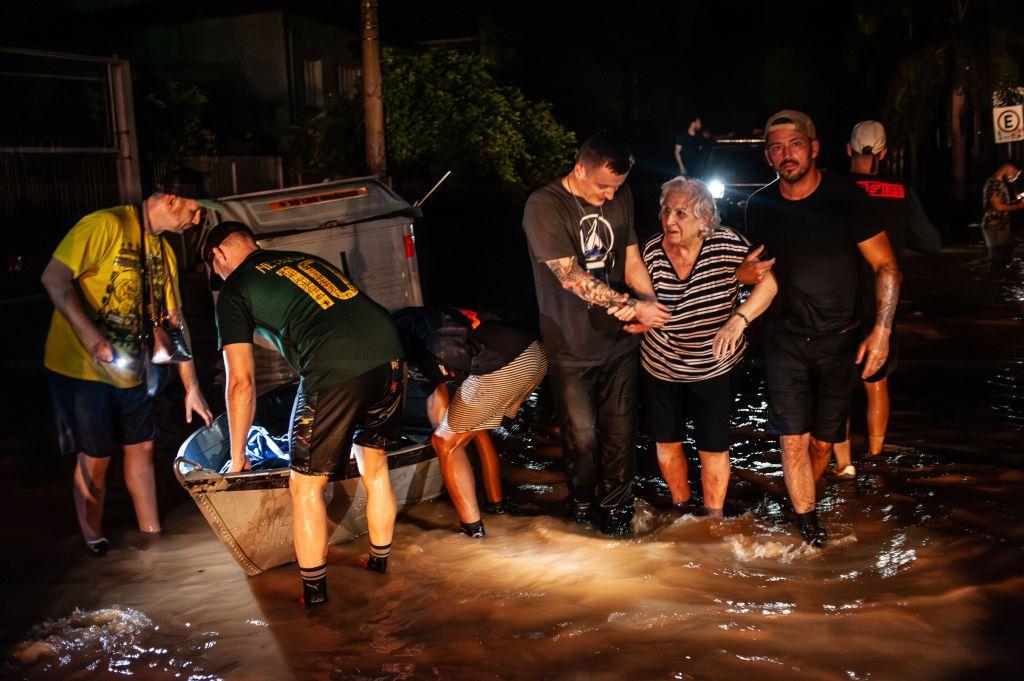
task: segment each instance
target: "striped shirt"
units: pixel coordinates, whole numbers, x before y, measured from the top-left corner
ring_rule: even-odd
[[[740,285],[734,272],[750,250],[749,242],[729,228],[721,227],[705,238],[689,275],[683,280],[679,279],[662,245],[662,232],[645,241],[642,256],[650,273],[657,299],[671,310],[671,317],[663,327],[645,332],[641,346],[641,364],[649,374],[661,380],[672,382],[692,382],[704,380],[724,374],[740,360],[747,345],[744,337],[734,353],[719,360],[713,356],[713,339],[738,305]]]

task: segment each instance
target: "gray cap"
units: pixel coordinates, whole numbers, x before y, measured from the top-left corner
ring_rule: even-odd
[[[794,110],[782,110],[771,116],[765,124],[764,135],[766,141],[771,132],[782,130],[794,130],[803,134],[812,139],[816,139],[816,132],[814,124],[810,117],[806,114],[802,112]]]

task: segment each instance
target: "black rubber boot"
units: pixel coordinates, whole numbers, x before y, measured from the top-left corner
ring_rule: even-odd
[[[484,511],[489,514],[494,515],[505,514],[509,510],[505,499],[496,502],[488,501],[487,500],[484,506]]]
[[[631,527],[634,511],[632,507],[616,507],[611,509],[602,508],[600,511],[600,529],[602,533],[612,536],[619,537],[623,537],[630,536],[632,532]]]
[[[568,506],[568,518],[582,527],[589,528],[592,524],[592,506],[590,502],[581,502],[574,500],[570,500]]]
[[[461,523],[461,532],[472,538],[477,539],[485,537],[486,533],[482,520],[471,523]]]
[[[365,560],[364,567],[369,571],[377,572],[382,574],[386,573],[387,569],[388,557],[386,556],[381,557],[376,555],[370,554]]]
[[[813,510],[809,512],[796,515],[797,524],[805,543],[815,547],[821,547],[829,538],[827,531],[819,525],[816,511]]]

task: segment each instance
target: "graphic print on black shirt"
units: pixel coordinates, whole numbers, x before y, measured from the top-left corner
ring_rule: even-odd
[[[761,259],[776,258],[773,270],[780,289],[771,309],[771,317],[782,330],[805,336],[822,336],[838,333],[857,321],[857,297],[859,274],[863,258],[857,245],[883,231],[883,225],[874,223],[867,208],[865,193],[849,178],[822,171],[821,182],[812,194],[798,201],[790,201],[781,196],[778,179],[752,195],[746,208],[747,234],[753,244],[766,246]]]
[[[566,365],[597,366],[636,349],[640,337],[625,332],[621,323],[599,306],[592,306],[571,292],[565,290],[545,262],[573,256],[583,269],[588,265],[584,249],[601,247],[606,251],[603,275],[596,277],[616,291],[625,292],[625,259],[627,246],[637,244],[633,219],[633,198],[627,185],[620,187],[613,198],[600,206],[593,206],[569,193],[559,179],[533,192],[526,203],[523,222],[531,257],[540,315],[541,335],[549,357]]]

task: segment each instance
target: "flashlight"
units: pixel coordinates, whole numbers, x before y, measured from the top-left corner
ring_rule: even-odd
[[[709,182],[707,186],[713,198],[720,199],[724,197],[725,191],[725,185],[720,180],[716,179]]]

